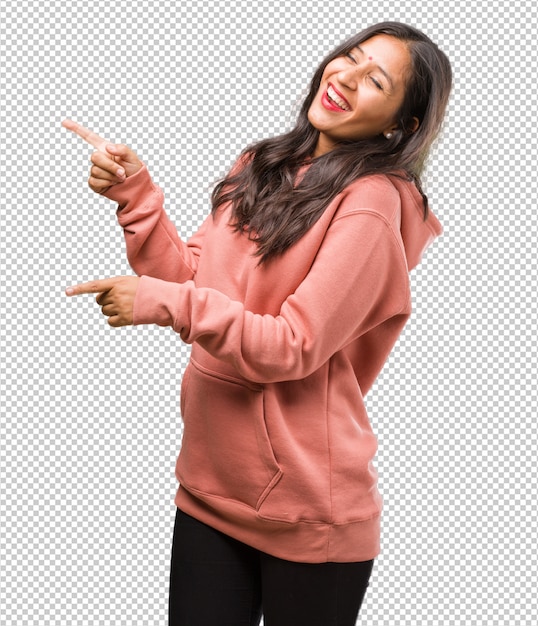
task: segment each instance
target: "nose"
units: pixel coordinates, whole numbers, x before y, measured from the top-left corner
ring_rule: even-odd
[[[338,78],[342,85],[354,90],[357,88],[358,82],[360,78],[363,74],[366,67],[366,63],[359,63],[355,65],[342,68],[338,73]]]
[[[357,87],[358,77],[357,68],[347,68],[339,72],[337,76],[338,80],[342,85],[350,90],[355,91]]]

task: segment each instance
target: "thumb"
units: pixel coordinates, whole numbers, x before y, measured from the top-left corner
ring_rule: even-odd
[[[114,144],[110,143],[105,146],[108,153],[114,156],[118,156],[122,159],[129,162],[133,162],[139,159],[138,158],[133,150],[127,146],[123,144]]]
[[[127,176],[131,176],[142,168],[142,163],[134,151],[124,144],[114,144],[108,143],[105,147],[107,153],[113,157],[118,157],[120,162],[124,166]],[[118,159],[113,159],[117,161]]]

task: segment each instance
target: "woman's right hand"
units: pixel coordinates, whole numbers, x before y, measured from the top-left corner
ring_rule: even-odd
[[[122,144],[112,144],[95,133],[71,120],[63,120],[62,126],[76,134],[96,149],[91,158],[92,165],[88,182],[91,189],[98,194],[104,194],[113,186],[124,182],[128,177],[133,175],[139,171],[143,165],[133,150]]]

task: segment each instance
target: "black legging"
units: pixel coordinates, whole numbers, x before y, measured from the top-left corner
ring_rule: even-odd
[[[169,626],[258,626],[263,613],[265,626],[355,626],[374,562],[305,564],[281,560],[254,549],[219,532],[178,510],[175,523],[171,562],[169,608]]]

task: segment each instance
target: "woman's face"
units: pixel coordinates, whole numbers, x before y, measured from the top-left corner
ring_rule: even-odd
[[[392,36],[382,34],[374,36],[350,51],[348,55],[336,58],[327,65],[323,74],[319,89],[308,112],[308,120],[320,133],[314,156],[316,157],[332,150],[339,141],[367,138],[396,129],[396,115],[403,102],[405,91],[405,82],[411,61],[409,52],[405,43]]]

